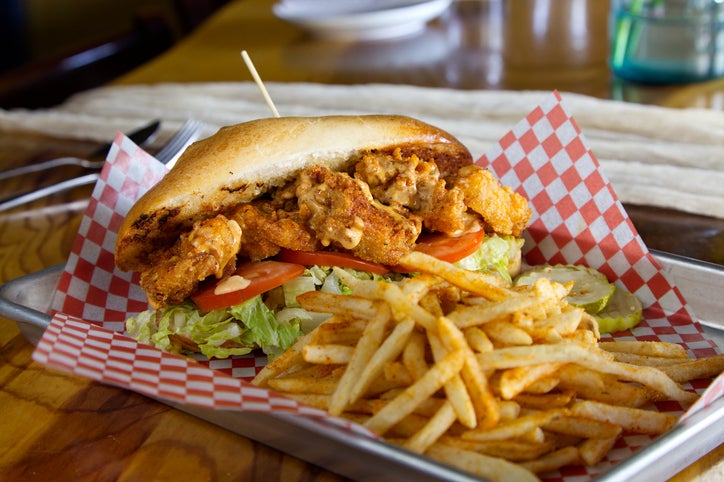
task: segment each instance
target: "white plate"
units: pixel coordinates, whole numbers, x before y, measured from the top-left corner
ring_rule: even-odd
[[[273,11],[276,16],[300,27],[319,38],[338,40],[370,40],[387,39],[411,35],[424,30],[426,23],[442,14],[451,4],[453,0],[377,0],[355,1],[323,0],[283,0],[273,5]]]

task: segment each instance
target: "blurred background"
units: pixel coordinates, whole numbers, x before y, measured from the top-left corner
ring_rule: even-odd
[[[210,15],[230,0],[0,0],[0,107],[41,107],[55,104],[73,92],[103,84],[162,53],[192,31]]]
[[[65,0],[61,2],[54,0],[1,0],[0,5],[0,33],[2,39],[0,69],[5,70],[30,62],[36,62],[50,59],[100,44],[112,39],[130,34],[156,21],[165,28],[170,39],[177,39],[189,32],[228,0]]]
[[[314,82],[346,84],[376,82],[470,89],[557,90],[642,103],[658,103],[686,83],[719,77],[724,70],[724,2],[717,0],[446,0],[444,9],[421,32],[392,38],[365,39],[324,37],[306,27],[350,21],[338,11],[377,7],[388,2],[434,4],[434,0],[69,0],[2,0],[0,15],[0,108],[45,107],[60,103],[72,93],[119,80],[123,83],[219,81],[249,80],[244,71],[235,68],[240,49],[252,50],[265,81]],[[193,47],[183,51],[198,54],[196,59],[161,55],[190,35],[194,35]],[[707,106],[724,105],[724,95],[716,83],[698,91]],[[658,77],[663,64],[677,68],[690,61],[693,76]],[[614,76],[609,63],[611,32],[620,39]],[[209,18],[230,2],[237,4],[222,17]],[[296,14],[286,18],[275,8],[285,5]],[[154,73],[138,68],[154,58]],[[362,15],[357,25],[363,25],[371,17]],[[681,9],[699,8],[694,15]],[[694,17],[696,29],[686,24]],[[686,49],[697,50],[690,56]]]

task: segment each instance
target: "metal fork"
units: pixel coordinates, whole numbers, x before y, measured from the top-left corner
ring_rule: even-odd
[[[186,147],[196,140],[199,136],[204,124],[198,120],[188,119],[180,129],[155,155],[156,159],[161,162],[172,168],[176,161],[184,151]]]
[[[172,167],[185,149],[190,144],[198,138],[203,127],[203,123],[189,118],[183,125],[155,156],[157,160],[165,164],[170,168]],[[4,200],[0,201],[0,212],[16,207],[21,205],[56,193],[65,191],[76,187],[95,183],[99,177],[99,173],[91,173],[41,188],[32,192],[8,198]]]
[[[61,166],[69,165],[73,165],[81,167],[85,169],[101,169],[104,165],[107,154],[112,144],[110,142],[100,146],[92,152],[88,154],[87,159],[66,156],[36,163],[27,164],[13,168],[0,171],[0,180],[8,179],[36,172],[51,170]],[[160,126],[160,120],[155,120],[144,126],[126,134],[128,138],[138,145],[142,146],[154,137]]]

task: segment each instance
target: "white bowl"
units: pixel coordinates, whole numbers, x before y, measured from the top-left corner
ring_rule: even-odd
[[[273,12],[277,17],[294,24],[307,31],[315,37],[333,40],[372,40],[387,39],[412,35],[423,30],[428,22],[441,15],[451,4],[453,0],[378,0],[356,1],[324,0],[283,0],[273,5]]]

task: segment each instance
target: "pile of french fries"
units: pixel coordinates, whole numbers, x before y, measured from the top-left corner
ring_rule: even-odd
[[[692,360],[680,345],[661,342],[600,342],[596,320],[564,300],[572,284],[564,285],[541,279],[531,286],[513,288],[497,276],[467,271],[415,251],[400,260],[402,267],[419,274],[400,283],[356,279],[340,269],[336,272],[353,293],[345,296],[314,291],[300,296],[297,301],[308,310],[331,314],[330,318],[261,370],[253,382],[360,424],[390,442],[493,481],[539,480],[537,475],[573,464],[596,465],[623,433],[660,434],[672,428],[678,417],[655,410],[652,401],[675,400],[688,406],[698,395],[681,387],[683,381],[717,375],[724,370],[724,356]]]

